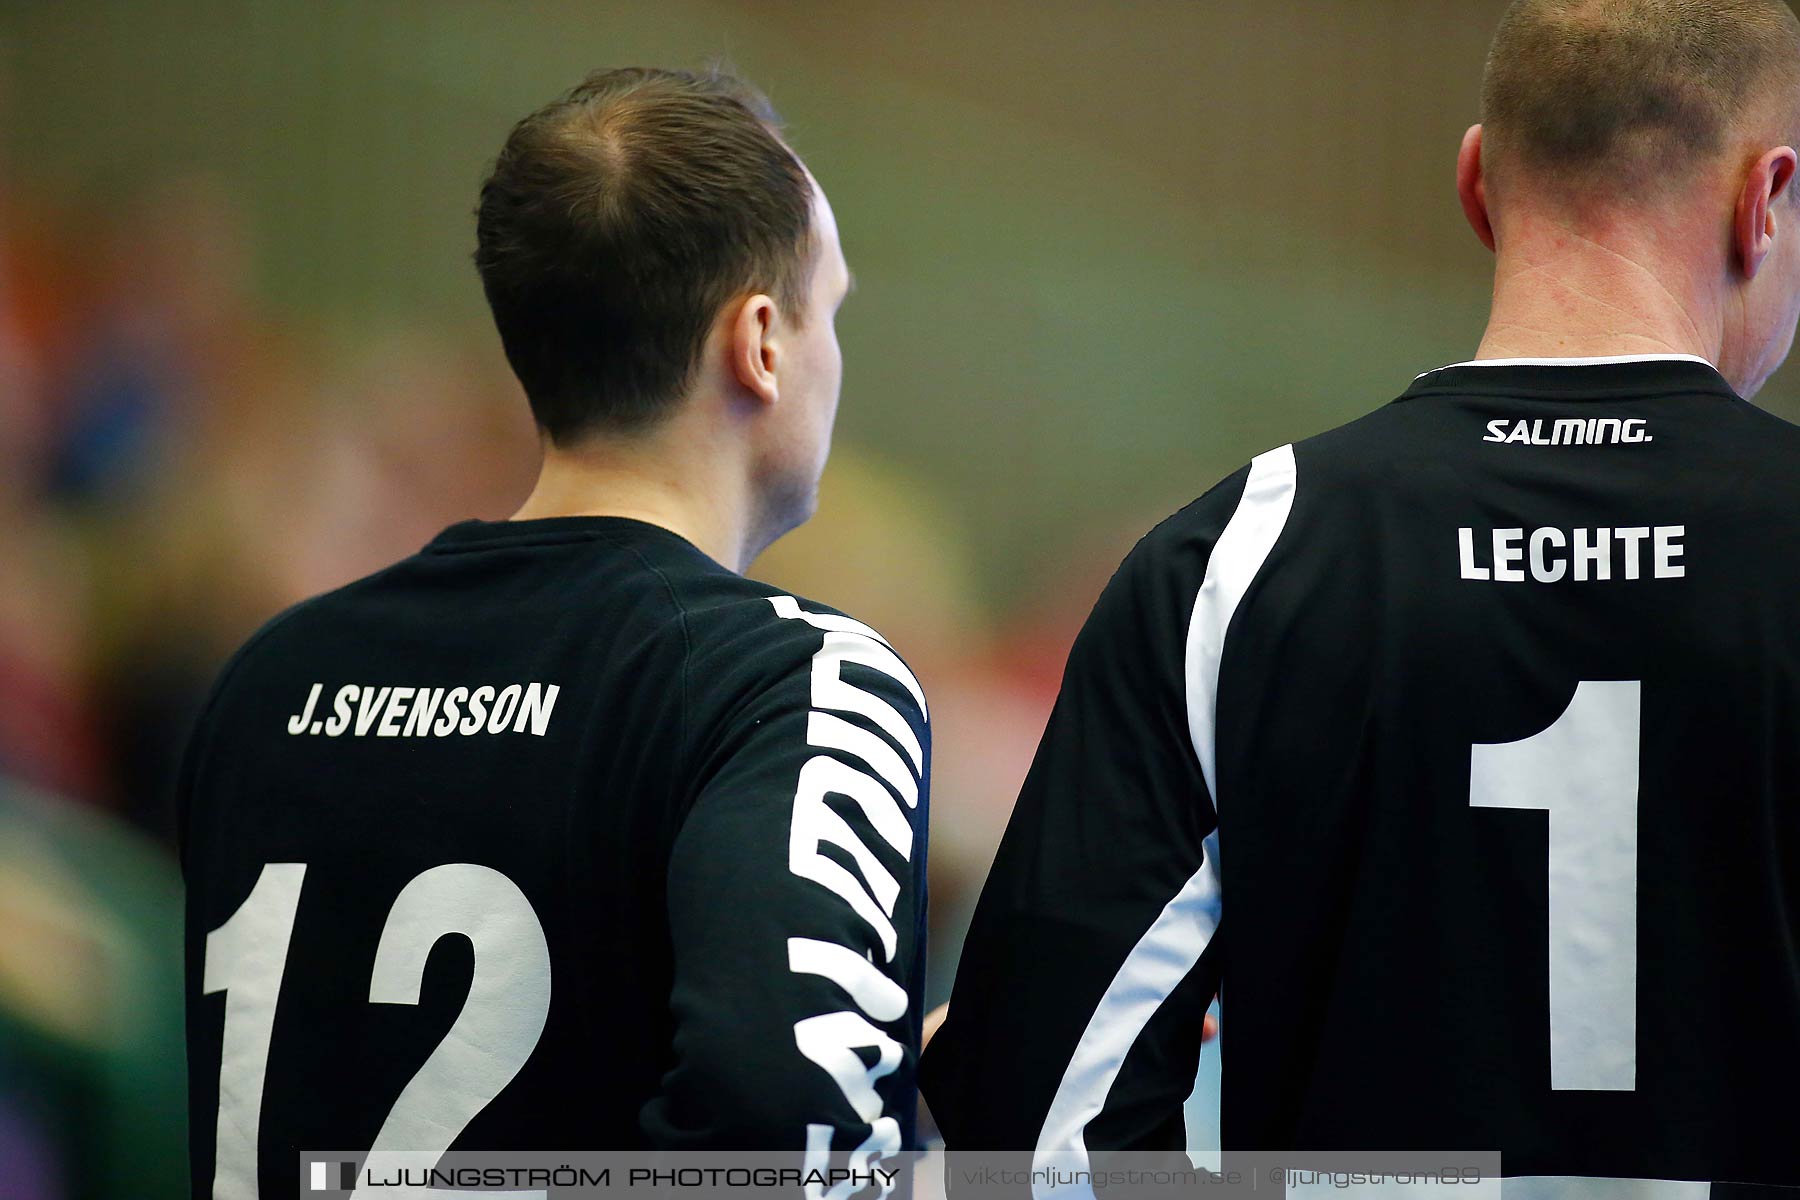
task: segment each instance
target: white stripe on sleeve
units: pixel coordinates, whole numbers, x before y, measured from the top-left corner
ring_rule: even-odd
[[[1207,858],[1165,906],[1125,958],[1084,1029],[1051,1104],[1035,1150],[1034,1171],[1087,1171],[1086,1127],[1102,1110],[1130,1049],[1161,1005],[1195,966],[1217,929],[1215,865]],[[1217,805],[1214,727],[1219,666],[1226,632],[1236,608],[1266,560],[1291,511],[1296,481],[1294,450],[1289,444],[1254,458],[1240,503],[1216,543],[1190,620],[1185,657],[1186,701],[1190,731],[1209,791]],[[1055,1189],[1058,1200],[1092,1200],[1091,1190]],[[1048,1200],[1051,1189],[1033,1184],[1034,1198]]]
[[[1192,613],[1187,640],[1185,672],[1189,727],[1196,755],[1216,809],[1219,803],[1215,758],[1216,706],[1219,672],[1227,629],[1240,601],[1259,572],[1289,518],[1296,486],[1296,466],[1291,443],[1254,458],[1240,503],[1217,541]]]

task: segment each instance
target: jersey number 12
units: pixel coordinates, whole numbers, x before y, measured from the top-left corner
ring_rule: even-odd
[[[418,1005],[425,962],[439,938],[455,933],[468,937],[474,950],[473,976],[466,1001],[450,1030],[401,1092],[370,1149],[364,1169],[379,1172],[432,1167],[465,1126],[509,1083],[528,1059],[544,1028],[550,1001],[550,955],[541,924],[527,898],[507,876],[486,866],[457,862],[433,867],[404,886],[389,912],[374,959],[369,1002]],[[226,992],[213,1194],[216,1200],[253,1200],[258,1194],[258,1134],[274,1017],[306,867],[304,863],[266,863],[246,901],[206,939],[203,992]],[[433,1197],[458,1194],[432,1190]]]

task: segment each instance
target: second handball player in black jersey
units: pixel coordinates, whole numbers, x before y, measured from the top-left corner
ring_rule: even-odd
[[[926,1095],[950,1145],[1030,1150],[1041,1166],[1080,1171],[1102,1150],[1179,1147],[1208,1002],[1222,1001],[1221,1138],[1225,1151],[1499,1150],[1508,1196],[1721,1198],[1735,1185],[1800,1185],[1800,429],[1747,403],[1790,350],[1800,309],[1800,22],[1779,0],[1519,0],[1505,14],[1488,60],[1482,122],[1465,136],[1457,181],[1466,215],[1497,258],[1492,317],[1473,361],[1430,371],[1361,421],[1266,452],[1145,537],[1108,585],[1072,650],[1057,705],[979,902],[944,1025],[924,1059]]]

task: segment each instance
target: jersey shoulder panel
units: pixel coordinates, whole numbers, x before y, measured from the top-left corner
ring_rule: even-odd
[[[1136,544],[1120,564],[1095,613],[1114,607],[1120,593],[1141,597],[1164,594],[1183,595],[1191,608],[1195,591],[1204,580],[1213,549],[1240,504],[1252,467],[1248,464],[1231,473],[1194,500],[1153,527]]]
[[[1729,405],[1720,418],[1721,433],[1744,449],[1743,463],[1754,471],[1755,485],[1785,497],[1800,497],[1800,473],[1793,469],[1796,461],[1800,461],[1800,426],[1793,423],[1748,401],[1739,400]],[[1783,515],[1794,510],[1782,504]]]
[[[692,665],[697,668],[771,679],[779,678],[795,665],[808,662],[819,647],[821,634],[836,633],[864,637],[891,650],[895,649],[882,633],[842,611],[759,580],[739,575],[720,568],[719,572],[670,578],[671,596],[685,623]]]
[[[730,724],[733,717],[786,685],[808,683],[820,652],[832,645],[858,645],[887,664],[882,674],[915,682],[901,655],[881,632],[837,609],[788,592],[758,580],[725,573],[672,580],[674,599],[682,614],[689,682],[697,705],[697,729]]]

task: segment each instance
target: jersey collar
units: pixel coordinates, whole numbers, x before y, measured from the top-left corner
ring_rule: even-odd
[[[1416,381],[1438,371],[1467,367],[1555,366],[1613,365],[1643,362],[1692,362],[1711,367],[1715,365],[1700,356],[1683,353],[1656,353],[1654,354],[1609,356],[1478,359],[1451,364],[1423,372],[1414,377]]]
[[[1736,393],[1711,362],[1691,354],[1658,354],[1559,358],[1545,357],[1473,360],[1438,368],[1415,377],[1402,396],[1453,393],[1570,399],[1591,398],[1627,399],[1639,396],[1702,393],[1736,398]]]

